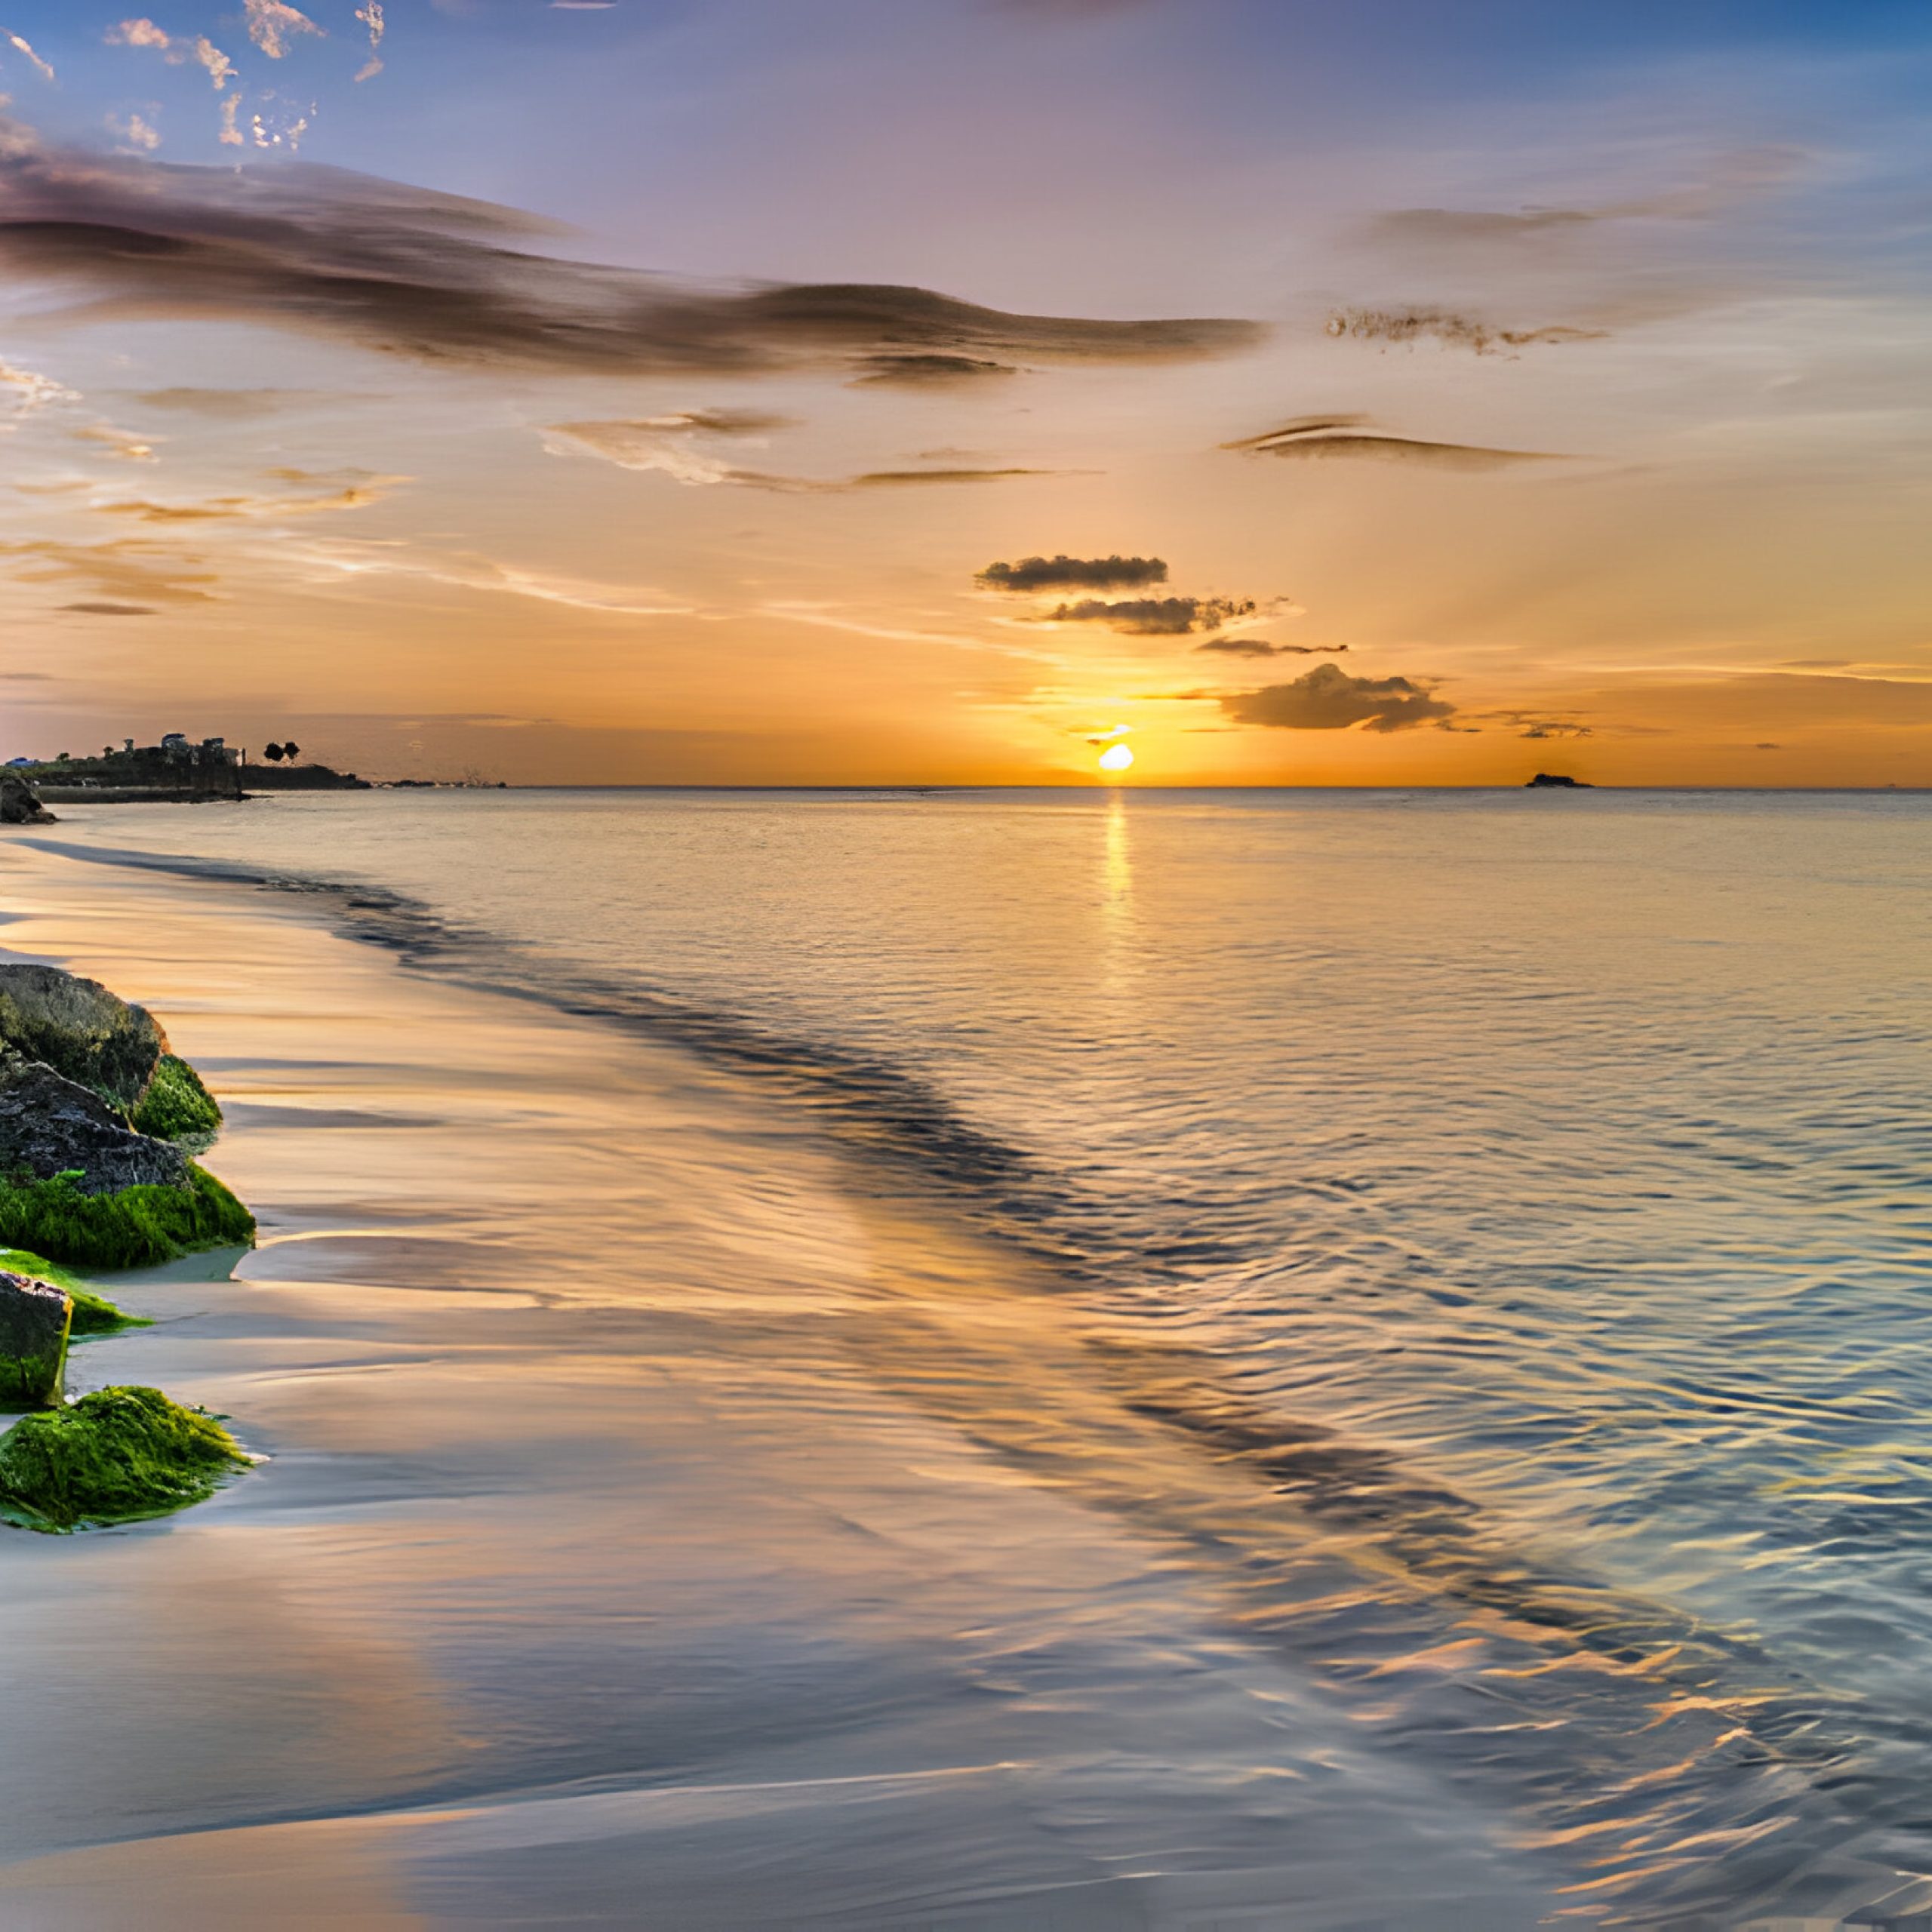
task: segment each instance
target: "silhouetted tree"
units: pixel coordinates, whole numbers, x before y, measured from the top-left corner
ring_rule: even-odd
[[[285,756],[291,761],[298,758],[300,752],[300,746],[293,741],[288,741],[283,747]]]
[[[272,742],[267,745],[265,749],[265,756],[271,763],[279,763],[285,755],[283,746],[278,743]]]

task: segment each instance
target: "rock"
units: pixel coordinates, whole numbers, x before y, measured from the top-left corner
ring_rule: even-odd
[[[0,773],[0,823],[12,824],[58,823],[54,815],[44,807],[32,786],[17,773]]]
[[[1570,776],[1538,772],[1527,783],[1524,789],[1594,789],[1588,781],[1583,781]]]
[[[66,1292],[49,1283],[11,1273],[0,1272],[0,1411],[32,1410],[54,1406],[60,1398],[72,1309]]]
[[[125,1111],[138,1105],[168,1044],[162,1029],[145,1010],[122,1000],[97,983],[48,965],[11,964],[0,966],[0,1043],[106,1097]]]
[[[51,1414],[27,1417],[0,1440],[0,1509],[38,1530],[54,1532],[159,1516],[207,1499],[227,1480],[248,1468],[251,1460],[214,1417],[177,1404],[152,1388],[125,1386],[103,1389]]]
[[[190,1164],[180,1148],[131,1131],[100,1096],[42,1064],[10,1054],[0,1060],[0,1177],[27,1174],[42,1180],[77,1171],[76,1189],[84,1195],[103,1195],[143,1183],[186,1186]]]

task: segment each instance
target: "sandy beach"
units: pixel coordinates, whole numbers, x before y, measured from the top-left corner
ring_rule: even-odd
[[[122,1300],[158,1325],[77,1351],[72,1385],[149,1380],[222,1414],[263,1465],[205,1507],[161,1524],[74,1538],[0,1537],[0,1673],[20,1751],[0,1764],[0,1921],[37,1932],[106,1926],[1071,1926],[1272,1924],[1291,1900],[1373,1897],[1389,1922],[1500,1927],[1534,1922],[1539,1906],[1483,1818],[1435,1806],[1429,1832],[1395,1825],[1386,1762],[1357,1776],[1347,1722],[1239,1632],[1238,1604],[1192,1573],[1176,1537],[1129,1527],[1105,1506],[1168,1460],[1174,1517],[1253,1514],[1254,1498],[1096,1388],[1083,1321],[1011,1254],[988,1251],[899,1180],[858,1168],[815,1124],[701,1064],[518,1001],[432,982],[317,925],[302,900],[115,870],[12,844],[3,855],[11,950],[70,965],[152,1005],[220,1094],[231,1123],[210,1161],[262,1217],[257,1251],[122,1279]],[[1361,1923],[1311,1903],[1296,1924]]]

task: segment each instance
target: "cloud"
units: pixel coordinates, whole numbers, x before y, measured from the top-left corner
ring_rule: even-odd
[[[63,285],[88,298],[69,317],[226,319],[306,329],[424,361],[596,374],[750,373],[793,368],[851,368],[884,354],[1012,355],[1061,361],[1143,362],[1219,354],[1252,345],[1261,332],[1250,322],[1211,318],[1122,321],[1008,314],[915,288],[875,285],[783,285],[720,290],[693,288],[638,270],[570,261],[514,246],[546,226],[503,208],[312,165],[263,171],[158,164],[47,150],[14,127],[0,149],[0,257],[16,278]]]
[[[688,486],[731,485],[795,492],[835,487],[808,479],[744,468],[726,460],[690,439],[693,432],[710,427],[688,415],[629,420],[578,420],[547,426],[545,446],[555,455],[580,450],[629,471],[660,472]]]
[[[1506,348],[1602,340],[1609,331],[1558,325],[1526,330],[1500,329],[1463,314],[1437,308],[1347,308],[1331,312],[1326,327],[1330,337],[1388,343],[1410,343],[1429,337],[1451,346],[1466,347],[1481,355]]]
[[[1332,663],[1315,667],[1292,682],[1222,697],[1218,700],[1224,712],[1238,723],[1276,728],[1334,731],[1360,726],[1376,733],[1392,733],[1445,719],[1454,715],[1454,706],[1432,696],[1427,688],[1401,675],[1380,678],[1352,677]]]
[[[629,617],[692,617],[700,614],[688,601],[667,601],[668,594],[648,588],[632,588],[525,570],[472,553],[411,550],[392,543],[334,540],[284,541],[277,551],[278,559],[306,572],[312,581],[332,582],[388,575],[481,592],[506,595],[605,615]]]
[[[100,445],[112,457],[120,460],[145,463],[158,462],[158,457],[151,443],[134,433],[103,423],[71,432],[73,441]]]
[[[218,576],[171,546],[136,537],[84,546],[39,539],[0,542],[0,559],[14,559],[14,574],[27,583],[71,583],[109,600],[181,605],[212,601]]]
[[[933,353],[927,354],[881,354],[860,358],[855,366],[863,371],[855,380],[854,386],[888,386],[908,388],[950,388],[976,383],[987,378],[1007,377],[1020,373],[1014,365],[956,354]]]
[[[1351,647],[1346,644],[1323,646],[1272,643],[1257,638],[1235,636],[1211,638],[1194,648],[1198,651],[1219,653],[1240,657],[1256,658],[1284,655],[1340,654],[1346,653]]]
[[[46,82],[54,82],[57,78],[54,67],[38,54],[28,42],[19,35],[10,32],[6,36],[9,44],[25,57]]]
[[[94,505],[94,514],[127,518],[150,524],[209,523],[358,510],[382,501],[394,488],[411,479],[405,477],[376,475],[353,472],[349,478],[323,478],[294,469],[269,472],[279,480],[333,485],[321,495],[229,495],[186,504],[168,504],[140,498]]]
[[[788,420],[739,411],[697,411],[636,420],[580,420],[547,426],[545,446],[553,455],[583,451],[629,471],[660,472],[688,487],[732,486],[792,494],[814,494],[940,483],[980,482],[1004,478],[1056,473],[1020,468],[960,468],[875,472],[845,478],[817,478],[743,467],[692,439],[696,434],[744,436],[756,433],[751,426],[777,426]]]
[[[281,411],[337,402],[344,399],[339,392],[268,388],[226,389],[177,386],[160,390],[135,392],[132,399],[149,408],[196,414],[217,420],[251,421]]]
[[[1357,415],[1298,420],[1263,435],[1223,444],[1221,448],[1253,454],[1308,460],[1364,459],[1465,470],[1496,469],[1517,464],[1566,460],[1556,454],[1434,441],[1358,430],[1349,426],[1367,420]]]
[[[848,488],[863,489],[950,484],[978,483],[1015,478],[1050,476],[1064,473],[1055,471],[1022,467],[957,468],[921,470],[894,470],[868,472],[851,478]]]
[[[269,59],[285,57],[290,35],[325,37],[325,30],[284,0],[244,0],[248,29],[251,40]]]
[[[53,404],[78,402],[82,399],[79,394],[48,376],[0,361],[0,390],[11,392],[15,413],[20,416],[31,414]]]
[[[1525,740],[1580,739],[1595,736],[1594,728],[1577,722],[1565,721],[1538,721],[1527,725],[1518,734]]]
[[[103,601],[82,601],[66,604],[60,607],[63,611],[103,617],[136,617],[159,614],[154,606]]]
[[[140,113],[131,112],[124,118],[117,118],[111,113],[106,118],[108,128],[118,137],[122,145],[120,152],[132,154],[151,153],[161,146],[162,137]]]
[[[1007,592],[1027,592],[1048,589],[1142,587],[1168,580],[1168,566],[1162,558],[1111,555],[1103,558],[1081,559],[1060,553],[1051,558],[1035,555],[1013,564],[996,561],[977,575],[976,581],[985,587]]]
[[[386,34],[386,21],[383,0],[367,0],[367,5],[357,9],[354,17],[366,26],[369,36],[371,57],[355,77],[358,84],[374,78],[384,70],[384,63],[379,53]]]
[[[1066,623],[1097,623],[1131,635],[1181,635],[1197,630],[1216,630],[1232,620],[1253,614],[1258,608],[1254,600],[1188,596],[1116,601],[1086,600],[1055,608],[1046,621]]]
[[[178,38],[170,35],[148,18],[125,20],[105,35],[107,43],[161,51],[171,65],[180,65],[192,60],[204,67],[217,91],[223,91],[236,72],[229,57],[204,35]],[[234,104],[231,100],[227,107],[232,117]]]

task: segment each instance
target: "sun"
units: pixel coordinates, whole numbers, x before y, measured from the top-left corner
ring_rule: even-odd
[[[1110,773],[1121,773],[1131,769],[1134,762],[1134,755],[1131,749],[1124,743],[1118,743],[1109,746],[1101,753],[1098,762],[1100,770]]]

